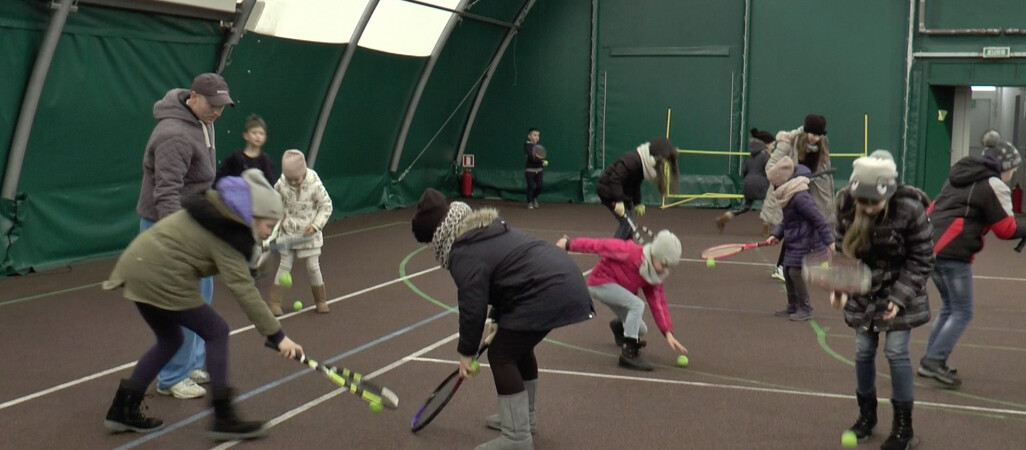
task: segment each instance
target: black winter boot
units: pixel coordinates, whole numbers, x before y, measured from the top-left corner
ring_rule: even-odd
[[[145,433],[163,428],[164,424],[163,420],[155,418],[148,418],[140,412],[140,407],[145,396],[145,389],[133,385],[130,380],[122,379],[111,406],[107,413],[104,425],[108,430],[119,432],[131,431]]]
[[[914,436],[912,422],[912,417],[913,401],[898,401],[891,399],[894,411],[894,415],[892,429],[891,433],[881,447],[882,450],[907,450],[913,447],[916,443]]]
[[[259,421],[243,421],[236,415],[233,405],[233,392],[229,387],[220,389],[215,389],[213,393],[212,404],[214,408],[214,421],[209,433],[214,440],[231,440],[250,439],[262,436],[264,432],[264,423]]]
[[[614,341],[618,347],[622,347],[624,340],[624,327],[622,322],[618,319],[613,319],[609,322],[609,326],[614,336]]]
[[[652,365],[640,357],[640,350],[642,346],[636,338],[625,337],[624,342],[619,360],[619,365],[631,369],[645,371],[649,371],[653,370]]]
[[[863,441],[872,435],[872,432],[878,421],[877,416],[877,409],[878,403],[875,390],[870,395],[864,396],[856,392],[857,402],[858,402],[860,414],[854,425],[849,428],[856,436],[859,441]]]

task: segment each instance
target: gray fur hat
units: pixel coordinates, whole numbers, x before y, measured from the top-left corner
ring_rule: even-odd
[[[852,195],[857,198],[863,198],[877,200],[888,199],[895,193],[898,184],[897,179],[898,174],[896,168],[896,164],[891,153],[885,150],[876,150],[868,156],[856,159],[853,163],[853,169],[849,184]]]
[[[668,230],[660,230],[651,242],[651,255],[653,259],[656,259],[665,264],[670,266],[674,266],[678,265],[680,259],[682,247],[678,237]]]
[[[988,147],[983,151],[983,156],[996,160],[1000,165],[1002,172],[1010,170],[1019,166],[1022,162],[1022,158],[1015,146],[1008,142],[1000,142],[993,146]]]

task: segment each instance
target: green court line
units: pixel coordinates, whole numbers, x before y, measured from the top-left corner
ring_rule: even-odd
[[[975,344],[963,343],[959,342],[958,347],[965,347],[985,349],[1021,352],[1026,352],[1026,348],[1016,347]],[[855,335],[839,334],[828,334],[827,337],[834,338],[841,338],[853,340]],[[918,340],[913,340],[910,342],[917,344],[924,345],[928,344],[928,341]],[[824,328],[824,333],[828,329]]]
[[[822,349],[827,353],[836,359],[850,366],[854,366],[854,362],[847,359],[832,349],[826,341],[827,336],[826,331],[822,329],[814,319],[809,321],[810,326],[817,335],[817,339]],[[954,396],[977,400],[979,401],[1014,407],[1022,409],[1026,409],[1026,404],[1015,403],[967,393],[955,390],[950,390],[940,389],[939,391]],[[914,386],[921,388],[929,388],[928,386],[914,381]],[[878,376],[890,379],[888,374],[877,372]]]
[[[423,246],[408,254],[401,262],[399,268],[399,274],[405,284],[415,293],[432,303],[442,308],[454,313],[459,309],[448,305],[432,297],[421,290],[408,279],[406,279],[407,274],[406,267],[408,263],[415,255],[430,247],[428,246]]]
[[[99,286],[103,283],[102,281],[65,289],[47,292],[30,296],[0,302],[0,307],[49,296],[57,295],[78,290]],[[326,239],[364,232],[409,223],[407,222],[393,222],[384,224],[340,233],[323,236]]]

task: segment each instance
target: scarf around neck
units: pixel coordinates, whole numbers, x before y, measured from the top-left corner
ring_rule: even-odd
[[[655,184],[658,176],[656,168],[656,159],[650,154],[649,143],[645,143],[635,149],[641,158],[644,176],[645,180]]]
[[[668,270],[663,274],[661,275],[656,271],[654,266],[651,261],[651,245],[650,243],[643,246],[643,261],[639,268],[639,272],[645,281],[652,285],[657,285],[662,283],[669,274]]]
[[[436,229],[431,240],[434,246],[434,258],[444,269],[449,270],[449,257],[451,248],[458,235],[457,231],[460,223],[472,210],[466,203],[455,201],[450,204],[449,210],[446,216]]]
[[[773,195],[776,196],[780,208],[784,208],[794,196],[799,192],[808,190],[810,179],[804,176],[798,176],[788,181],[774,190]]]

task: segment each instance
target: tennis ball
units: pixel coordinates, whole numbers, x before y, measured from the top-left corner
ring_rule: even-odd
[[[847,430],[842,433],[841,440],[842,446],[845,448],[856,448],[858,443],[856,434],[851,430]]]
[[[279,278],[279,286],[286,288],[290,288],[292,285],[292,278],[290,272],[284,272]]]
[[[542,162],[543,167],[547,167],[549,163],[548,162],[547,160],[543,160],[543,164]]]
[[[474,359],[471,363],[471,374],[476,375],[480,372],[480,365],[478,361]]]
[[[370,411],[373,413],[379,413],[383,410],[383,406],[382,403],[376,402],[371,402],[369,406]]]
[[[676,361],[676,364],[680,367],[687,367],[689,363],[689,361],[686,355],[679,355]]]
[[[708,268],[713,268],[716,266],[715,259],[711,258],[708,258],[706,262],[707,269]]]
[[[830,266],[828,261],[825,261],[819,266],[824,269],[829,269]]]
[[[298,300],[294,302],[293,307],[295,311],[298,311],[302,309],[303,307],[303,303],[300,301]]]

